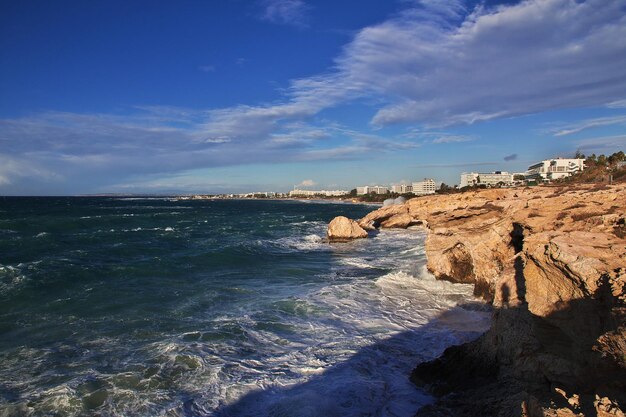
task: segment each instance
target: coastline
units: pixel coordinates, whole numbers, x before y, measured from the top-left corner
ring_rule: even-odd
[[[543,187],[531,189],[492,190],[412,200],[403,205],[386,207],[373,211],[358,222],[363,229],[403,228],[421,224],[427,231],[426,249],[428,268],[438,279],[474,284],[474,294],[483,298],[495,308],[491,328],[476,341],[448,348],[439,359],[417,365],[411,376],[412,381],[439,397],[435,404],[421,408],[417,416],[468,415],[525,415],[530,416],[623,415],[626,374],[626,331],[624,327],[626,312],[626,242],[625,238],[626,185],[598,186]]]

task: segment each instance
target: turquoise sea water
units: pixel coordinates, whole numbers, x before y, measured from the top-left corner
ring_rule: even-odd
[[[425,271],[424,236],[419,230],[383,231],[366,240],[331,245],[323,241],[327,222],[338,214],[359,218],[374,208],[362,205],[284,201],[176,201],[171,199],[93,198],[0,198],[0,416],[410,416],[431,399],[408,383],[409,370],[420,360],[435,358],[446,346],[475,338],[488,325],[488,312],[477,306],[469,287],[436,281]]]

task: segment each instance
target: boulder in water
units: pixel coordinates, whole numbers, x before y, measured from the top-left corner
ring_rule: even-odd
[[[337,216],[329,224],[327,234],[330,241],[347,241],[360,238],[366,238],[369,234],[355,221],[343,216]]]

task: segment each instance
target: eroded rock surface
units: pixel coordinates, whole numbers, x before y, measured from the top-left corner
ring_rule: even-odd
[[[368,235],[367,231],[365,230],[355,221],[343,216],[337,216],[329,224],[327,232],[327,235],[330,241],[347,241],[360,238],[366,238]]]
[[[496,306],[491,329],[477,341],[448,349],[442,357],[433,362],[419,365],[412,378],[442,396],[439,402],[420,411],[419,416],[508,415],[546,416],[585,415],[622,415],[626,405],[626,213],[626,185],[613,186],[538,187],[531,189],[500,189],[413,199],[402,205],[386,207],[372,212],[358,222],[363,228],[398,227],[421,224],[430,231],[425,244],[429,269],[437,278],[474,284],[476,293]],[[560,392],[568,392],[567,399]]]

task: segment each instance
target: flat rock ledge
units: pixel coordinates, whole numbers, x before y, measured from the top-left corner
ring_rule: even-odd
[[[366,230],[365,230],[355,221],[343,216],[337,216],[328,225],[327,235],[330,242],[344,242],[361,238],[367,238],[368,234]]]

